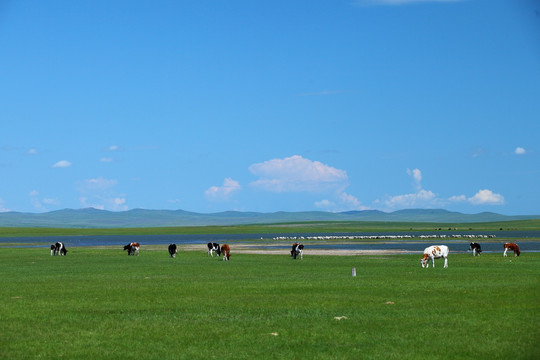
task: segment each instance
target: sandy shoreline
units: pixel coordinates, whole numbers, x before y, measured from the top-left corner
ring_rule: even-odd
[[[372,255],[387,255],[410,254],[410,251],[398,250],[348,250],[326,249],[304,249],[304,256],[314,255],[345,256]],[[290,255],[290,249],[261,248],[261,245],[241,244],[231,244],[231,253],[250,254],[284,255]],[[201,251],[206,252],[206,246],[196,245],[184,245],[179,247],[179,251]],[[149,250],[155,250],[149,247]]]

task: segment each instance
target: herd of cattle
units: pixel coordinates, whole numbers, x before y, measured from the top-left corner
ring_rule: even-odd
[[[429,260],[431,259],[432,263],[432,267],[435,267],[435,259],[444,258],[444,268],[448,268],[448,260],[449,248],[444,245],[436,245],[425,248],[423,256],[421,260],[421,265],[423,269],[429,267]],[[514,251],[514,256],[519,256],[520,254],[519,246],[514,243],[505,243],[503,256],[506,257],[508,250]],[[473,256],[480,256],[481,252],[482,252],[480,244],[473,242],[470,245],[469,250],[473,252]]]
[[[428,268],[430,259],[432,263],[432,267],[435,267],[435,259],[444,258],[444,268],[448,268],[448,260],[449,248],[444,245],[434,245],[426,248],[421,261],[422,268]],[[213,257],[215,252],[219,258],[223,254],[223,260],[227,262],[230,258],[230,247],[227,243],[221,246],[217,243],[209,242],[207,245],[208,251],[208,255]],[[60,242],[50,245],[51,256],[59,255],[64,256],[68,253],[64,243]],[[295,242],[292,246],[290,253],[291,257],[296,260],[299,255],[302,261],[303,257],[304,244]],[[132,242],[124,246],[124,251],[128,251],[128,255],[139,256],[140,243],[136,242]],[[519,246],[515,243],[505,243],[503,256],[506,257],[509,250],[514,252],[514,256],[520,256]],[[481,245],[473,241],[470,245],[469,250],[472,251],[473,256],[479,256],[482,252]],[[170,244],[168,247],[168,252],[171,258],[175,258],[178,251],[177,244]]]

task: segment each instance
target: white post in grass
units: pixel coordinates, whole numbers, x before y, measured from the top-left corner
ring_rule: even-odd
[[[356,277],[356,268],[354,267],[352,267],[352,276],[355,277]]]

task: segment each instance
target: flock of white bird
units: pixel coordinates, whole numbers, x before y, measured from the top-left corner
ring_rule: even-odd
[[[422,239],[440,239],[453,238],[458,239],[463,238],[468,239],[491,238],[495,238],[495,235],[467,234],[454,234],[450,235],[440,234],[435,234],[431,235],[328,235],[306,236],[285,236],[273,237],[272,240],[281,241],[313,240],[390,240],[413,239],[417,238]]]

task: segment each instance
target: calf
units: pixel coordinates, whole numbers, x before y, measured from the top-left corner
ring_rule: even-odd
[[[56,256],[57,255],[64,256],[67,254],[67,250],[65,247],[64,243],[60,242],[56,242],[56,243],[50,246],[51,254],[52,255]]]
[[[223,258],[224,261],[228,261],[230,258],[230,249],[229,245],[225,244],[222,246],[221,247],[221,253],[222,253],[224,257]]]
[[[177,245],[173,243],[168,246],[168,251],[170,255],[171,258],[175,258],[175,257],[177,253]]]
[[[447,257],[449,252],[449,248],[445,245],[441,245],[435,246],[436,245],[428,247],[423,251],[425,252],[421,261],[422,268],[429,267],[429,259],[431,259],[433,268],[435,264],[434,260],[440,258],[444,258],[444,268],[448,268]]]
[[[520,251],[518,245],[515,243],[505,243],[504,246],[504,252],[503,256],[506,257],[507,255],[507,251],[509,250],[513,251],[515,256],[519,256],[520,255]]]
[[[481,248],[480,244],[473,242],[469,244],[471,245],[470,246],[469,250],[472,251],[474,257],[475,256],[478,254],[478,256],[480,256],[482,251]]]
[[[303,253],[304,245],[300,243],[294,243],[292,246],[291,255],[293,259],[296,259],[299,254],[302,261],[303,257]]]
[[[211,255],[213,258],[213,253],[216,252],[216,254],[219,256],[217,257],[221,256],[221,251],[220,247],[218,243],[214,243],[210,242],[207,244],[208,250],[208,255]]]
[[[124,245],[124,250],[127,250],[128,252],[128,256],[131,255],[139,255],[139,247],[140,247],[139,243],[135,242],[131,242],[131,243],[125,246]]]

